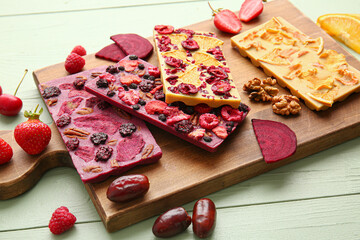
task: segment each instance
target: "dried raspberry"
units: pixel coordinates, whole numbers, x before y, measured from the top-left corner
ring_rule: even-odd
[[[172,75],[168,77],[166,79],[164,79],[170,83],[170,85],[175,85],[178,80],[176,79],[180,78],[176,75]]]
[[[55,86],[51,86],[46,88],[45,88],[42,94],[43,98],[47,99],[53,97],[59,96],[61,94],[61,90],[57,87]]]
[[[208,105],[204,103],[199,103],[201,104],[198,104],[194,107],[195,111],[201,114],[208,113],[212,110],[212,108],[208,106]]]
[[[246,113],[250,111],[250,108],[245,104],[241,102],[238,108],[240,110],[238,111],[245,112]]]
[[[70,124],[71,120],[71,117],[68,115],[62,115],[61,117],[56,120],[56,124],[57,126],[62,128],[63,127],[69,124]]]
[[[227,106],[223,106],[221,110],[221,115],[224,120],[229,121],[239,122],[243,120],[243,112],[240,112],[239,109],[235,109],[230,106],[226,105]]]
[[[143,80],[145,81],[142,81],[139,85],[140,90],[144,92],[150,92],[155,86],[155,85],[154,81],[147,80]]]
[[[148,72],[150,76],[154,76],[156,78],[160,77],[160,70],[156,67],[149,66],[148,68]]]
[[[228,78],[228,74],[220,67],[210,66],[207,70],[208,73],[214,76],[219,80],[227,79]]]
[[[72,151],[76,150],[78,147],[80,142],[79,141],[77,138],[73,138],[69,140],[65,143],[67,148]]]
[[[227,129],[223,126],[218,126],[212,129],[212,130],[215,134],[218,137],[224,139],[228,136]]]
[[[184,33],[188,35],[190,37],[195,34],[195,31],[188,29],[178,28],[180,29],[177,29],[173,32],[178,33]]]
[[[108,81],[105,79],[101,79],[99,78],[96,82],[97,87],[100,88],[107,88],[108,86]]]
[[[164,90],[158,90],[160,91],[156,91],[154,94],[154,98],[157,100],[165,100],[165,95],[163,91]]]
[[[157,100],[153,100],[146,103],[145,108],[145,109],[148,114],[159,114],[164,113],[165,109],[167,106],[167,104],[165,102]]]
[[[81,56],[83,56],[87,54],[85,48],[80,45],[76,45],[78,46],[75,46],[71,52],[71,53],[75,53]]]
[[[120,92],[119,93],[118,95],[121,100],[128,105],[130,105],[130,106],[138,103],[139,99],[140,99],[139,94],[138,92],[132,89],[128,91],[124,91]]]
[[[106,133],[100,132],[98,133],[93,133],[90,137],[91,143],[92,141],[94,145],[105,144],[106,140],[107,140],[108,136]]]
[[[137,84],[141,83],[143,81],[136,75],[126,75],[120,78],[120,80],[121,84],[125,85],[130,86],[132,83]]]
[[[186,120],[181,120],[183,121],[180,121],[174,124],[175,130],[179,132],[187,134],[191,132],[193,129],[193,125],[190,121]]]
[[[120,126],[119,131],[122,137],[126,137],[130,136],[135,132],[137,128],[136,127],[133,123],[125,123]]]
[[[231,85],[228,83],[223,81],[219,81],[219,82],[214,83],[211,88],[211,90],[215,93],[213,94],[219,95],[223,95],[227,93],[231,90]]]
[[[182,47],[186,49],[191,51],[194,50],[198,50],[199,48],[199,46],[197,42],[193,39],[192,38],[188,38],[187,40],[181,42]]]
[[[209,130],[213,129],[214,128],[219,125],[219,120],[216,115],[208,113],[204,113],[206,114],[202,114],[199,118],[199,123],[201,127],[206,129]]]
[[[95,157],[95,161],[106,161],[112,156],[113,150],[111,147],[107,146],[101,146],[97,151]]]
[[[57,208],[54,213],[53,213],[48,225],[51,232],[56,235],[60,234],[70,229],[74,225],[76,221],[76,218],[73,214],[69,212],[68,208],[67,208],[63,206],[58,208]]]
[[[196,129],[188,134],[188,136],[189,136],[195,139],[195,140],[199,140],[203,137],[205,133],[205,129],[199,128],[197,129]]]
[[[154,29],[160,34],[170,34],[174,32],[174,27],[170,25],[156,25]]]
[[[113,65],[111,65],[106,68],[106,72],[110,72],[108,73],[113,74],[119,73],[119,69],[115,66]]]
[[[76,73],[81,71],[85,64],[85,59],[83,58],[79,55],[75,53],[71,53],[71,54],[67,56],[65,63],[65,67],[66,71],[70,73],[71,74]]]
[[[191,84],[182,83],[177,86],[179,91],[184,94],[188,95],[192,94],[196,94],[199,90],[195,85]]]

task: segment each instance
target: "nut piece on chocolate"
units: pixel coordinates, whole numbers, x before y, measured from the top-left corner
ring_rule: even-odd
[[[282,96],[277,96],[273,97],[272,102],[273,103],[272,108],[273,108],[273,112],[280,115],[291,115],[289,114],[295,115],[299,113],[301,109],[301,107],[299,103],[299,99],[295,96],[289,95],[280,95]]]
[[[245,91],[250,92],[249,97],[252,100],[257,101],[261,101],[265,102],[268,101],[272,101],[272,98],[278,94],[279,90],[275,87],[273,87],[276,83],[276,79],[274,79],[269,77],[267,78],[262,80],[262,82],[259,78],[255,78],[251,80],[244,84],[243,89]]]

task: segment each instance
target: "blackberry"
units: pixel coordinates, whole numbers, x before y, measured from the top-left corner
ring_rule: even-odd
[[[95,158],[95,161],[106,161],[112,156],[113,150],[111,147],[107,146],[102,146],[97,150]]]
[[[240,103],[240,106],[238,108],[239,110],[246,113],[249,112],[249,108],[246,104],[242,103]]]
[[[204,136],[203,139],[205,142],[211,142],[212,140],[212,138],[207,136]]]
[[[132,105],[132,108],[135,110],[139,110],[140,109],[140,105],[139,104],[136,104]]]
[[[129,91],[129,87],[126,85],[122,85],[122,87],[123,87],[125,91]]]
[[[141,70],[143,70],[145,68],[144,64],[140,64],[142,63],[138,64],[138,68]]]
[[[154,98],[157,100],[165,100],[165,93],[164,95],[163,90],[159,90],[154,93]]]
[[[115,95],[115,91],[110,90],[110,91],[107,92],[107,96],[112,97]]]
[[[98,133],[94,133],[90,136],[90,140],[92,141],[94,145],[105,144],[106,140],[107,140],[108,136],[106,133],[100,132]]]
[[[133,123],[125,123],[120,126],[119,131],[122,137],[125,137],[130,136],[135,132],[137,128],[136,127]]]
[[[58,96],[61,94],[61,90],[58,87],[54,86],[50,86],[52,87],[48,87],[44,89],[42,96],[46,99],[53,97]]]
[[[120,71],[124,71],[125,69],[125,67],[123,66],[119,66],[118,69]]]
[[[101,79],[99,78],[96,82],[97,87],[100,88],[107,88],[108,87],[108,83],[106,79]]]
[[[149,75],[148,80],[155,81],[156,78],[154,76],[150,76]]]
[[[138,56],[134,55],[130,55],[129,58],[131,60],[137,60],[138,58]]]
[[[119,72],[119,70],[116,66],[112,65],[111,65],[106,68],[106,72],[109,72],[111,74],[115,74]]]
[[[82,90],[84,87],[86,80],[87,79],[81,78],[77,78],[79,79],[75,79],[75,81],[73,83],[74,87],[79,90]]]
[[[112,105],[105,101],[100,101],[97,105],[97,107],[101,110],[103,110],[108,108]]]
[[[179,132],[187,134],[191,132],[193,129],[193,125],[190,121],[186,120],[183,120],[179,122],[174,124],[175,130]]]
[[[138,104],[142,106],[145,106],[146,105],[146,101],[142,99],[139,99]]]
[[[168,119],[167,118],[165,114],[160,114],[158,117],[159,120],[163,122],[164,122]]]
[[[226,129],[228,134],[230,134],[231,133],[234,126],[234,122],[233,121],[229,121],[231,122],[226,123]]]
[[[79,145],[79,141],[78,138],[73,138],[69,140],[65,143],[67,148],[72,151],[73,151],[77,149]]]
[[[69,124],[70,124],[71,120],[71,117],[68,115],[62,115],[58,120],[57,118],[56,125],[59,127],[63,127]]]
[[[143,81],[139,84],[140,91],[141,89],[144,92],[150,92],[155,86],[154,82],[147,80]]]
[[[143,77],[145,79],[147,79],[151,76],[148,74],[144,74]]]
[[[132,83],[129,85],[130,90],[131,89],[137,89],[138,86],[136,85],[138,84]]]

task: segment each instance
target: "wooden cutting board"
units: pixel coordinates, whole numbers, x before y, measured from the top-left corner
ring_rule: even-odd
[[[188,28],[201,31],[214,31],[224,42],[224,52],[243,101],[252,108],[246,120],[238,128],[224,143],[216,153],[209,153],[162,130],[148,125],[155,138],[163,151],[163,156],[158,163],[133,169],[129,173],[141,173],[147,175],[150,180],[150,189],[144,198],[121,204],[109,201],[106,197],[106,189],[114,178],[95,184],[85,184],[86,188],[106,228],[110,232],[115,231],[145,219],[161,213],[173,207],[179,206],[234,184],[336,145],[360,135],[360,99],[359,94],[353,94],[343,102],[334,104],[331,109],[321,112],[314,112],[302,105],[303,111],[297,116],[285,117],[273,114],[270,104],[256,103],[249,101],[246,93],[242,92],[242,85],[247,81],[255,77],[262,78],[266,77],[261,68],[254,67],[249,60],[244,58],[234,49],[230,45],[230,35],[217,31],[211,20],[189,25]],[[14,143],[15,154],[11,162],[0,167],[0,199],[7,199],[21,194],[37,182],[45,171],[56,166],[72,166],[71,161],[59,134],[54,124],[52,123],[53,137],[49,146],[41,156],[33,157],[26,154]],[[251,125],[251,118],[266,119],[280,121],[286,124],[295,131],[298,141],[297,152],[290,158],[270,165],[264,162]],[[265,4],[264,10],[260,17],[248,24],[243,24],[243,32],[268,20],[274,16],[281,16],[307,34],[312,37],[323,36],[326,48],[333,49],[344,54],[350,64],[360,70],[360,63],[290,3],[286,0],[277,0]],[[42,83],[67,75],[62,63],[36,70],[33,74],[36,83]],[[113,63],[95,58],[93,54],[86,56],[86,70],[101,65],[108,65]],[[2,136],[9,142],[14,142],[11,132],[7,133],[2,132]],[[157,60],[154,53],[148,61],[157,66]],[[288,91],[279,87],[282,94]]]

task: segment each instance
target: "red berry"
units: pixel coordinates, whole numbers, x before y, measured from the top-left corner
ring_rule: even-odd
[[[18,114],[22,108],[22,106],[23,104],[21,99],[15,96],[8,94],[4,94],[0,95],[0,114],[7,116],[14,116]]]
[[[160,34],[170,34],[174,32],[174,27],[170,25],[156,25],[154,29]]]
[[[228,135],[226,128],[223,126],[218,126],[212,129],[212,130],[215,134],[216,136],[220,138],[225,139]]]
[[[152,100],[154,101],[147,102],[145,106],[145,109],[148,114],[160,114],[164,113],[165,109],[167,106],[167,104],[165,102],[157,100]]]
[[[0,165],[10,161],[13,155],[13,151],[11,147],[6,141],[1,138],[0,139]]]
[[[188,50],[198,50],[200,48],[198,44],[194,39],[190,38],[189,38],[186,40],[181,42],[182,47]]]
[[[223,95],[231,90],[231,85],[228,83],[223,81],[219,81],[215,83],[214,83],[211,88],[211,90],[212,90],[214,94],[219,95]]]
[[[149,65],[148,70],[149,75],[154,76],[156,78],[160,77],[160,70],[156,67],[152,67],[150,66]]]
[[[138,92],[131,89],[132,90],[126,91],[120,91],[118,95],[121,100],[128,105],[132,105],[137,104],[140,98]]]
[[[81,56],[82,56],[86,55],[86,51],[85,48],[80,45],[76,45],[78,46],[75,46],[73,50],[72,49],[71,53],[75,53]]]
[[[2,95],[2,89],[0,85],[0,95]]]
[[[71,53],[71,54],[67,56],[65,63],[65,67],[66,71],[70,73],[71,74],[76,73],[81,71],[85,64],[85,59],[83,58],[79,55],[75,53]]]
[[[263,10],[263,5],[262,1],[264,0],[245,0],[243,4],[242,4],[239,12],[239,16],[240,20],[244,22],[248,22],[261,14]]]
[[[125,60],[121,60],[118,64],[120,66],[124,67],[124,69],[126,72],[130,72],[135,70],[139,64],[138,60],[131,60],[123,59]]]
[[[199,103],[201,104],[197,104],[194,108],[195,111],[201,114],[205,113],[209,113],[212,109],[212,108],[208,106],[208,105],[204,103]]]
[[[199,118],[199,123],[201,127],[206,129],[209,130],[213,129],[214,128],[219,125],[219,120],[215,114],[205,113],[206,114],[202,114]]]
[[[49,126],[39,120],[39,117],[42,112],[42,107],[38,114],[36,113],[37,107],[34,112],[35,113],[25,111],[24,116],[29,119],[25,122],[21,123],[17,125],[14,131],[14,136],[16,141],[22,149],[26,152],[31,155],[35,155],[41,153],[46,147],[49,143],[51,138],[51,130]]]
[[[214,23],[215,27],[221,31],[233,34],[236,34],[240,32],[242,28],[242,25],[235,13],[227,9],[221,10],[220,9],[216,10],[213,9],[210,4],[209,5],[213,12],[214,18]]]
[[[201,128],[197,128],[199,129],[196,129],[188,134],[188,136],[189,136],[199,141],[201,139],[202,139],[205,134],[205,129]]]
[[[58,235],[68,230],[73,227],[77,219],[76,218],[72,213],[70,213],[67,207],[62,206],[62,207],[57,208],[53,214],[49,222],[49,228],[52,233],[56,235]]]
[[[231,106],[223,106],[221,110],[221,116],[222,116],[224,120],[229,121],[239,122],[242,121],[243,117],[243,112],[240,112],[239,109],[232,108]]]

